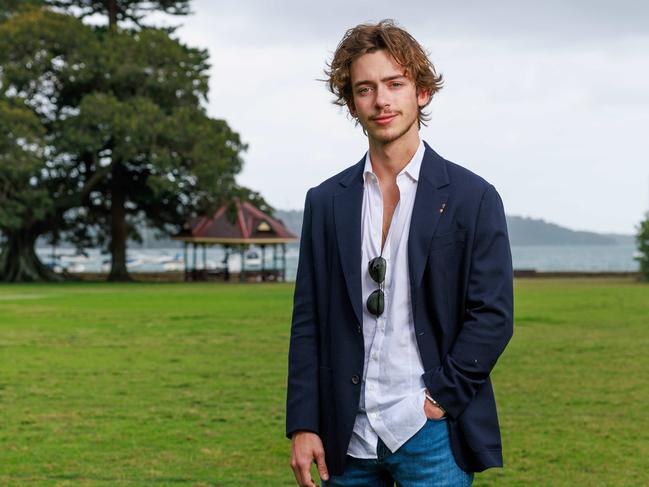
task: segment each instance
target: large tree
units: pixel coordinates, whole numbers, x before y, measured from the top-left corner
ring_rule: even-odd
[[[225,122],[207,117],[204,107],[207,95],[207,52],[190,48],[171,38],[167,30],[143,27],[138,11],[145,4],[181,9],[188,2],[48,2],[59,7],[87,4],[96,9],[107,8],[111,20],[107,26],[86,26],[78,19],[44,10],[35,10],[14,16],[0,27],[0,57],[2,94],[29,107],[42,123],[49,149],[42,184],[55,199],[49,219],[68,231],[78,245],[102,243],[108,245],[112,255],[111,280],[129,279],[126,267],[126,238],[137,238],[136,223],[144,221],[164,230],[176,228],[189,216],[232,201],[234,196],[251,200],[268,211],[273,211],[259,194],[237,185],[234,178],[243,165],[239,154],[246,147]],[[118,29],[112,20],[122,18],[134,21],[136,28]],[[115,17],[112,10],[115,3],[119,5]]]

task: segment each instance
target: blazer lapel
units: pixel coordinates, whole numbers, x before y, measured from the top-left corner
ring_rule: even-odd
[[[359,326],[362,326],[362,286],[360,269],[362,253],[361,248],[361,222],[363,191],[363,172],[365,156],[358,163],[351,167],[349,173],[339,183],[344,189],[334,195],[334,220],[340,259],[348,293]]]
[[[431,240],[438,224],[442,213],[440,209],[448,202],[449,191],[441,189],[449,184],[446,161],[435,152],[425,141],[425,151],[420,171],[410,225],[408,244],[408,258],[413,318],[415,322],[416,300],[418,295],[416,291],[420,284],[426,264]]]

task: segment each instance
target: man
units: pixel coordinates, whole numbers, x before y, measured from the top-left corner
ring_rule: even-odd
[[[335,103],[346,106],[368,137],[369,150],[361,160],[306,193],[289,349],[286,434],[292,441],[291,467],[300,486],[314,486],[310,463],[315,462],[323,485],[342,486],[448,486],[472,485],[474,472],[502,464],[501,443],[490,373],[513,333],[513,292],[511,255],[502,200],[493,185],[476,174],[445,159],[419,138],[420,124],[428,117],[423,111],[443,81],[419,44],[406,32],[389,20],[350,28],[338,46],[327,71],[329,88],[337,97]]]

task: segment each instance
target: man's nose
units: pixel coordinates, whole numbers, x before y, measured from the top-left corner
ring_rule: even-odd
[[[375,104],[377,109],[382,110],[390,104],[389,93],[386,87],[379,85],[377,88],[376,93]]]

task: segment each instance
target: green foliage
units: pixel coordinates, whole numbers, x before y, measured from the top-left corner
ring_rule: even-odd
[[[37,117],[23,105],[6,100],[0,99],[0,231],[7,233],[32,224],[43,219],[52,212],[53,206],[47,191],[40,186],[39,181],[44,149],[44,130]]]
[[[30,201],[38,199],[48,211],[25,218],[23,213],[6,211],[0,218],[0,228],[6,229],[9,220],[14,220],[13,229],[19,228],[16,219],[23,220],[22,227],[38,226],[41,234],[47,231],[56,232],[60,225],[62,212],[81,203],[79,192],[88,174],[80,171],[75,160],[70,154],[62,153],[57,146],[61,138],[58,122],[72,114],[80,93],[93,77],[91,66],[99,45],[91,31],[77,19],[39,9],[26,9],[0,25],[0,96],[10,105],[30,116],[32,130],[39,134],[40,150],[31,152],[29,168],[25,160],[17,157],[15,152],[3,154],[8,163],[0,169],[0,173],[20,168],[20,179],[15,172],[13,178],[14,187],[19,189],[21,199]],[[32,208],[37,209],[39,205],[31,204]]]
[[[138,31],[119,30],[108,32],[102,29],[96,30],[101,43],[101,51],[95,67],[98,72],[93,90],[103,92],[111,92],[121,99],[138,96],[151,98],[164,109],[185,105],[197,106],[198,102],[206,100],[208,89],[208,51],[200,49],[191,48],[173,39],[163,30],[149,28]]]
[[[78,100],[77,92],[81,92],[96,75],[93,67],[96,63],[100,45],[91,29],[72,17],[54,13],[41,9],[31,9],[14,16],[8,21],[0,25],[0,64],[2,68],[0,90],[6,96],[22,98],[39,116],[51,120],[57,116],[56,111],[73,106]]]
[[[645,215],[645,219],[638,225],[637,230],[636,239],[637,249],[640,255],[635,259],[639,261],[641,278],[644,280],[649,282],[649,211]]]
[[[44,0],[0,0],[0,23],[16,13],[35,7],[41,6]]]
[[[118,30],[113,32],[91,27],[72,17],[43,10],[35,10],[15,17],[0,28],[0,63],[3,67],[2,86],[3,93],[18,96],[40,117],[52,143],[53,160],[47,172],[60,186],[61,178],[77,178],[73,187],[82,188],[107,165],[118,163],[125,167],[119,182],[126,192],[132,208],[131,214],[142,213],[153,223],[179,225],[190,215],[228,200],[228,196],[239,192],[233,177],[243,168],[240,154],[246,147],[224,121],[208,118],[202,105],[206,100],[208,88],[208,55],[206,51],[185,46],[162,31],[148,28],[137,31]],[[95,203],[102,199],[104,204],[94,204],[86,199],[91,211],[106,213],[111,174],[93,183]],[[107,215],[97,214],[96,221],[105,220]]]

